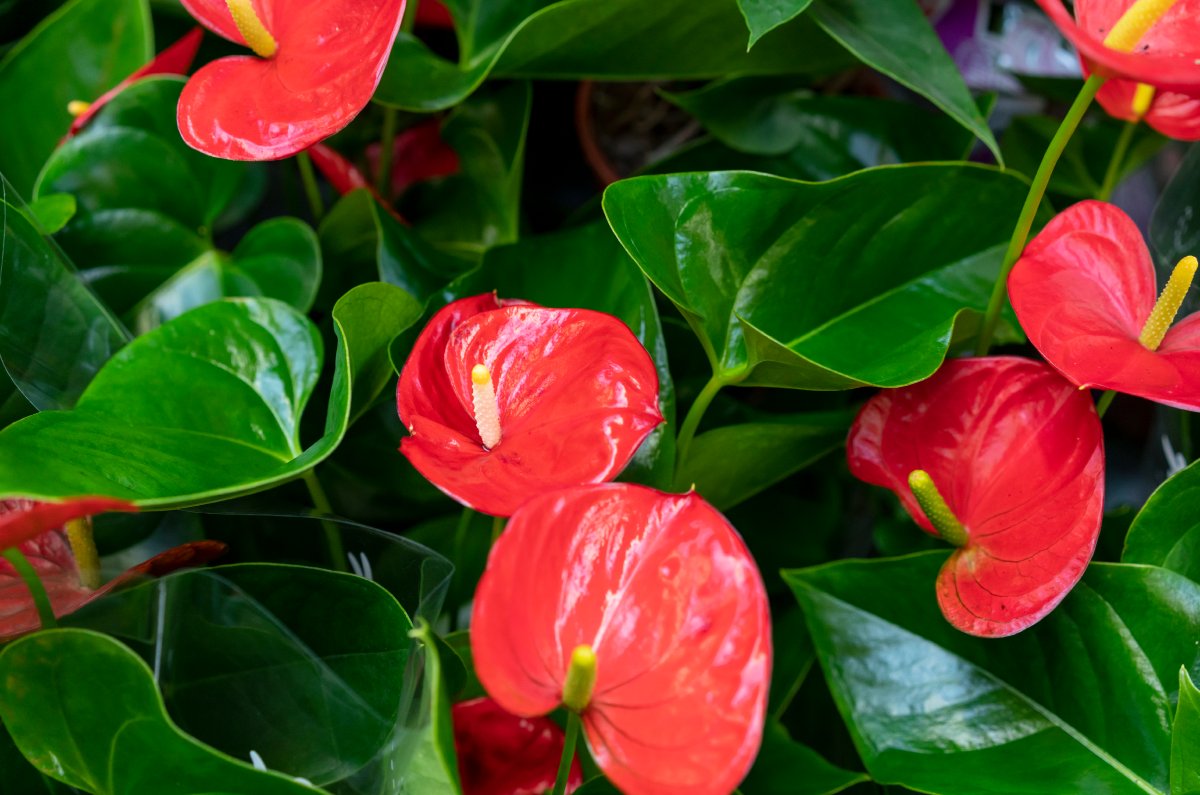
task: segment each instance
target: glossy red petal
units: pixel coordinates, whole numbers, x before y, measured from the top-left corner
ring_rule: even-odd
[[[89,496],[75,498],[59,502],[39,502],[24,500],[0,500],[0,549],[17,546],[48,531],[59,529],[71,520],[106,512],[135,512],[139,509],[132,503],[114,498]]]
[[[260,17],[277,42],[278,52],[268,60],[244,55],[220,59],[201,68],[183,89],[176,117],[182,136],[189,145],[212,156],[238,160],[271,160],[290,156],[341,130],[367,105],[380,79],[403,13],[404,0],[259,0]]]
[[[358,168],[334,149],[322,143],[318,143],[309,148],[308,152],[313,164],[339,194],[343,195],[357,189],[364,188],[374,193],[370,183]]]
[[[1104,46],[1103,40],[1113,23],[1135,0],[1082,0],[1076,3],[1079,23],[1069,13],[1061,0],[1036,0],[1060,30],[1075,46],[1089,66],[1107,76],[1125,78],[1166,89],[1195,95],[1200,92],[1200,22],[1200,0],[1180,0],[1144,37],[1138,51],[1131,53],[1120,52]]]
[[[1060,213],[1029,245],[1009,276],[1008,287],[1010,300],[1026,334],[1038,351],[1074,385],[1116,390],[1185,409],[1200,410],[1200,342],[1192,331],[1196,322],[1188,318],[1172,327],[1157,352],[1146,349],[1137,339],[1154,306],[1156,295],[1152,258],[1133,220],[1113,205],[1087,200]]]
[[[464,795],[537,795],[553,790],[564,744],[564,732],[554,721],[544,717],[521,717],[506,711],[490,698],[479,698],[455,704],[452,709],[455,747]],[[582,784],[582,773],[577,757],[570,768],[566,792],[572,792]]]
[[[1200,98],[1169,91],[1158,91],[1142,120],[1161,134],[1179,140],[1200,140]],[[1129,121],[1140,120],[1132,107],[1138,84],[1124,80],[1110,80],[1103,85],[1097,95],[1097,100],[1109,114],[1117,118]]]
[[[544,713],[558,705],[570,652],[581,643],[591,645],[597,657],[597,678],[591,704],[583,712],[584,729],[595,760],[616,786],[629,795],[726,795],[736,787],[754,759],[760,743],[771,660],[768,602],[762,580],[739,535],[717,511],[696,494],[670,495],[629,483],[571,488],[535,497],[520,508],[493,548],[476,594],[470,641],[477,672],[488,693],[509,711],[529,715]]]
[[[73,121],[66,138],[74,136],[110,101],[127,86],[140,79],[154,75],[183,75],[188,72],[198,50],[204,31],[197,26],[165,49],[149,62],[91,103],[88,110],[76,117]]]
[[[880,392],[866,404],[851,430],[847,448],[851,472],[861,479],[893,490],[916,521],[928,531],[931,527],[913,498],[906,479],[917,468],[928,472],[957,518],[967,528],[968,544],[952,553],[937,579],[938,602],[948,621],[962,631],[981,636],[1002,636],[1016,633],[1046,616],[1079,580],[1093,552],[1102,518],[1104,461],[1101,426],[1088,392],[1080,391],[1043,363],[1013,357],[949,360],[933,377],[913,386]]]
[[[457,173],[460,168],[459,155],[441,138],[441,122],[437,119],[431,119],[402,131],[394,140],[391,181],[391,196],[397,196],[410,186],[420,182]],[[372,170],[378,171],[380,145],[376,143],[367,147],[367,158]]]
[[[657,372],[650,355],[621,321],[605,313],[576,309],[553,309],[522,305],[471,315],[453,328],[444,348],[440,374],[431,361],[420,366],[437,374],[429,395],[436,395],[440,405],[412,412],[412,436],[402,441],[401,450],[421,473],[450,496],[484,513],[507,516],[531,496],[553,489],[610,480],[620,472],[649,433],[663,421],[658,404]],[[471,368],[484,363],[492,373],[503,438],[491,451],[482,446],[472,414]],[[401,419],[409,416],[401,406]]]

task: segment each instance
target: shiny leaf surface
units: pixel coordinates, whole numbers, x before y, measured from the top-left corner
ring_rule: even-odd
[[[299,437],[299,418],[314,386],[321,363],[320,341],[314,326],[292,308],[271,299],[241,299],[204,305],[136,340],[104,366],[73,411],[43,412],[0,431],[0,494],[48,499],[105,489],[113,495],[154,507],[192,505],[261,490],[297,477],[327,456],[339,443],[352,418],[370,404],[391,374],[385,351],[392,337],[417,319],[421,308],[405,293],[388,285],[366,284],[352,290],[333,309],[339,341],[325,434],[305,450]],[[202,379],[207,388],[198,396],[193,386]]]
[[[490,696],[508,711],[524,715],[544,714],[559,704],[569,657],[578,645],[589,644],[596,656],[595,690],[581,720],[593,756],[605,775],[626,793],[729,793],[747,772],[760,744],[771,658],[767,600],[760,576],[739,536],[720,514],[695,494],[670,495],[626,483],[575,488],[533,498],[518,510],[495,545],[476,593],[471,642],[476,672]]]
[[[750,33],[748,49],[752,49],[762,36],[779,26],[793,19],[805,11],[813,0],[738,0],[738,5],[744,17]]]
[[[1159,566],[1179,573],[1200,583],[1200,520],[1195,511],[1196,500],[1200,497],[1200,464],[1193,464],[1167,480],[1151,495],[1135,518],[1126,537],[1122,561]]]
[[[908,477],[915,471],[926,471],[966,538],[951,556],[937,576],[937,601],[947,621],[964,632],[985,637],[999,637],[1020,632],[1045,617],[1080,579],[1094,551],[1102,521],[1104,488],[1103,431],[1091,399],[1041,362],[1013,357],[951,359],[930,379],[906,388],[881,392],[865,405],[851,429],[846,449],[851,472],[858,478],[892,490],[919,527],[937,536],[938,530],[918,503]]]
[[[1020,179],[991,169],[972,166],[914,165],[873,169],[823,183],[806,183],[742,172],[637,177],[614,184],[605,192],[604,209],[619,239],[650,280],[678,306],[705,346],[715,373],[730,382],[812,389],[843,389],[862,385],[899,386],[926,378],[941,362],[952,339],[971,333],[986,302],[1025,187]],[[941,234],[927,234],[936,224]]]
[[[128,648],[106,636],[85,630],[61,629],[39,633],[12,642],[0,654],[0,677],[22,681],[21,688],[6,688],[0,695],[0,714],[21,751],[43,774],[98,795],[190,795],[197,792],[252,792],[263,795],[301,795],[315,791],[281,774],[257,771],[248,763],[236,761],[188,737],[170,721],[156,687],[151,669]]]
[[[1139,567],[1102,565],[1045,621],[1025,634],[999,640],[984,640],[960,634],[940,620],[930,599],[898,599],[896,595],[924,592],[946,556],[935,551],[896,559],[843,562],[785,573],[807,615],[821,665],[863,760],[874,779],[926,792],[976,794],[1026,792],[1153,793],[1166,791],[1170,703],[1156,666],[1166,667],[1173,683],[1180,664],[1196,665],[1196,648],[1175,642],[1171,651],[1156,636],[1165,623],[1173,632],[1186,633],[1199,615],[1196,588],[1190,590],[1186,611],[1172,612],[1172,603],[1155,597],[1155,570]],[[1165,592],[1177,600],[1178,587]]]
[[[145,0],[72,0],[46,18],[0,61],[0,106],[6,110],[0,115],[0,139],[6,142],[0,149],[0,170],[20,193],[29,197],[40,167],[72,124],[66,105],[73,100],[92,101],[142,65],[153,54],[149,8]],[[65,59],[70,59],[71,69],[59,68]]]

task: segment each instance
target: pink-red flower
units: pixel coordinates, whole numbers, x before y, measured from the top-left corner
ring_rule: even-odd
[[[212,156],[237,160],[273,160],[295,154],[341,130],[367,105],[380,79],[403,14],[403,0],[180,0],[188,11],[207,28],[230,41],[250,47],[256,55],[224,57],[199,69],[183,90],[176,115],[180,131],[187,144]]]
[[[625,324],[611,315],[583,309],[555,309],[498,299],[492,293],[457,300],[439,311],[422,331],[401,373],[397,390],[398,414],[411,435],[401,441],[401,452],[439,489],[467,506],[491,515],[508,516],[530,497],[558,488],[610,480],[620,472],[646,437],[663,420],[658,404],[658,380],[653,360]]]
[[[455,704],[452,709],[454,740],[463,795],[540,795],[553,789],[564,745],[564,734],[555,722],[545,717],[521,717],[506,711],[493,700],[485,697]],[[582,784],[582,770],[576,758],[570,770],[566,792],[572,792]]]
[[[189,70],[199,47],[203,32],[201,28],[196,27],[165,49],[151,60],[94,101],[86,104],[86,108],[75,117],[65,138],[69,138],[75,135],[110,101],[119,93],[131,84],[143,78],[155,75],[184,75]]]
[[[936,586],[937,600],[946,619],[956,628],[974,635],[994,637],[1018,633],[1047,615],[1066,595],[1083,574],[1094,550],[1102,520],[1104,459],[1101,425],[1088,393],[1077,389],[1043,363],[1012,357],[948,360],[933,377],[912,386],[880,392],[867,403],[851,428],[847,448],[851,472],[859,479],[894,490],[909,514],[924,530],[938,534],[909,485],[912,472],[926,472],[965,536],[965,543],[952,553],[940,571]]]
[[[514,514],[504,534],[496,541],[477,589],[472,619],[471,646],[477,673],[485,689],[504,709],[522,716],[544,715],[562,703],[569,661],[586,645],[593,653],[595,676],[590,698],[579,712],[593,758],[608,778],[627,795],[729,795],[746,774],[760,747],[771,664],[770,620],[764,584],[740,536],[716,510],[696,494],[673,495],[630,484],[606,484],[568,489],[532,498]]]
[[[180,568],[206,563],[224,553],[225,545],[214,541],[193,542],[169,550],[125,572],[100,588],[89,588],[82,584],[79,569],[62,527],[66,522],[105,511],[135,511],[136,507],[124,501],[92,496],[59,503],[34,502],[23,500],[0,500],[0,547],[19,549],[37,573],[45,589],[55,615],[61,617],[110,592],[114,589],[142,578],[160,576]],[[27,585],[7,561],[0,560],[0,639],[37,630],[41,622]]]
[[[1084,201],[1060,213],[1029,244],[1009,275],[1008,286],[1010,300],[1028,338],[1046,359],[1076,386],[1116,390],[1188,410],[1200,410],[1200,313],[1190,315],[1168,328],[1171,317],[1159,318],[1159,331],[1166,330],[1156,347],[1149,347],[1141,337],[1156,307],[1155,270],[1147,247],[1135,223],[1119,208],[1103,202]]]

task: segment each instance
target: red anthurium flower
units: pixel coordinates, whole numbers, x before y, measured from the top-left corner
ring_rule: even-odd
[[[400,132],[394,140],[391,181],[391,197],[399,196],[409,187],[417,183],[457,173],[461,167],[457,153],[441,138],[441,121],[435,117]],[[373,143],[367,147],[366,153],[371,169],[376,172],[379,167],[380,143]]]
[[[90,104],[84,101],[72,102],[69,110],[76,115],[64,140],[77,134],[99,110],[125,88],[137,80],[154,75],[184,75],[189,70],[197,52],[204,32],[197,26],[177,41],[166,48],[148,63],[134,72]]]
[[[439,0],[420,0],[417,12],[416,24],[442,28],[453,28],[453,19],[445,5]]]
[[[103,511],[133,511],[135,507],[123,501],[104,498],[82,498],[64,503],[36,503],[20,500],[0,501],[0,546],[17,546],[38,574],[56,616],[66,615],[120,586],[144,577],[160,576],[180,568],[206,563],[224,552],[226,545],[215,541],[192,542],[166,551],[127,571],[97,590],[82,584],[82,576],[66,535],[60,528],[68,521]],[[0,560],[0,639],[36,630],[42,624],[26,584],[7,561]]]
[[[1075,385],[1120,391],[1184,409],[1200,410],[1200,313],[1190,315],[1177,324],[1170,326],[1195,272],[1196,262],[1191,256],[1182,261],[1156,304],[1155,273],[1148,248],[1134,222],[1119,208],[1103,202],[1084,201],[1059,214],[1031,241],[1014,267],[1008,281],[1009,297],[1023,328],[1038,351]]]
[[[1064,598],[1082,575],[1094,550],[1102,519],[1104,458],[1101,425],[1088,393],[1078,390],[1043,363],[1014,357],[948,360],[933,377],[912,386],[880,392],[865,405],[851,429],[847,449],[851,472],[862,480],[892,489],[920,527],[959,546],[941,569],[936,588],[940,608],[951,625],[970,634],[988,637],[1012,635],[1041,620]]]
[[[464,795],[539,795],[553,789],[564,745],[564,734],[555,722],[545,717],[521,717],[508,712],[490,698],[478,698],[453,705],[454,739],[459,771]],[[566,793],[572,792],[582,784],[582,773],[577,759],[572,762]]]
[[[727,795],[738,785],[756,756],[761,739],[771,664],[770,618],[764,584],[740,536],[718,512],[696,494],[672,495],[629,483],[578,487],[533,497],[513,515],[505,532],[494,545],[476,592],[471,635],[472,653],[481,684],[503,708],[520,715],[543,715],[563,703],[579,713],[592,755],[607,777],[627,795]],[[583,685],[575,675],[580,670],[591,672]]]
[[[1075,0],[1075,19],[1065,8],[1062,0],[1036,0],[1078,50],[1087,69],[1109,77],[1144,83],[1157,89],[1200,96],[1200,4],[1200,0]],[[1110,101],[1116,101],[1117,95],[1109,94]]]
[[[290,156],[341,130],[367,105],[380,79],[403,14],[404,0],[180,0],[200,23],[224,38],[252,49],[257,55],[225,57],[202,67],[189,81],[181,95],[177,117],[180,131],[187,144],[212,156],[238,160],[271,160]]]
[[[507,516],[531,496],[558,488],[613,479],[626,464],[644,439],[663,419],[659,408],[657,374],[651,357],[621,320],[603,313],[578,309],[552,309],[483,295],[457,300],[438,312],[421,333],[401,374],[397,392],[398,412],[411,435],[401,441],[401,452],[438,488],[463,504],[491,515]]]

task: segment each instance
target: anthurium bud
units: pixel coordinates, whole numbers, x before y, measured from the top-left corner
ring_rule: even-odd
[[[1187,256],[1180,260],[1158,299],[1139,336],[1139,341],[1148,349],[1154,352],[1158,349],[1179,310],[1196,274],[1198,262],[1195,256]]]
[[[956,547],[964,546],[968,539],[966,528],[958,520],[938,490],[931,476],[923,470],[913,470],[908,477],[908,484],[918,504],[941,538]]]
[[[590,703],[596,679],[597,667],[596,655],[591,646],[584,644],[576,647],[572,653],[563,688],[562,702],[567,708],[581,713]]]

